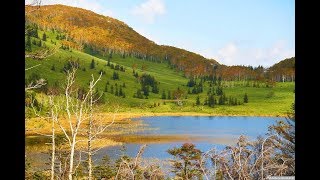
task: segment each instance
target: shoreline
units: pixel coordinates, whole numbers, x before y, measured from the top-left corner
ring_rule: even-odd
[[[204,113],[186,112],[163,112],[159,113],[147,112],[139,112],[141,113],[135,112],[119,112],[115,114],[117,115],[115,116],[120,116],[119,119],[120,120],[125,119],[138,118],[143,117],[162,116],[210,116],[212,117],[217,116],[215,117],[221,116],[244,117],[274,117],[285,118],[288,116],[284,115],[278,115],[262,114],[258,115],[254,114],[240,114],[232,115],[224,114],[210,113],[212,114]],[[108,114],[113,114],[111,113],[105,113]]]

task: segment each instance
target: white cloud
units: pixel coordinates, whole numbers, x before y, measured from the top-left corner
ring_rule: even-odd
[[[103,15],[110,16],[114,16],[114,14],[111,10],[107,9],[106,9],[96,0],[46,0],[41,2],[41,5],[46,5],[61,4],[69,6],[77,7],[93,11],[94,12]],[[25,0],[25,4],[30,4],[35,0]]]
[[[132,10],[132,14],[134,15],[141,16],[145,22],[149,23],[153,23],[155,20],[156,16],[165,14],[166,10],[163,0],[148,0],[139,5],[134,7]]]
[[[256,66],[261,65],[265,67],[268,67],[278,62],[283,59],[295,56],[295,52],[294,48],[288,48],[285,41],[276,41],[272,46],[265,48],[244,48],[238,43],[231,42],[226,44],[225,46],[215,51],[211,49],[212,50],[206,49],[207,50],[194,51],[199,53],[207,58],[212,58],[216,60],[220,63],[227,65],[249,65]]]
[[[235,63],[232,61],[234,61],[239,53],[238,51],[238,47],[234,44],[236,43],[230,43],[228,44],[224,47],[218,50],[217,54],[218,54],[219,59],[223,59],[224,63],[229,64]]]

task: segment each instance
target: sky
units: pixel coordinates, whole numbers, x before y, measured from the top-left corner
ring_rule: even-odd
[[[42,0],[42,4],[63,4],[87,9],[103,15],[115,18],[127,24],[139,33],[158,44],[179,47],[200,54],[204,57],[217,60],[220,63],[227,65],[247,65],[268,67],[286,58],[295,56],[295,4],[294,0]],[[25,0],[26,5],[34,0]]]

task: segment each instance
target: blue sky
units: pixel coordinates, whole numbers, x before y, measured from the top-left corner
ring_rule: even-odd
[[[257,65],[269,66],[285,58],[295,56],[295,4],[294,0],[45,0],[42,4],[62,4],[79,7],[91,10],[98,13],[116,18],[126,23],[139,33],[158,44],[170,45],[186,49],[200,54],[207,58],[212,58],[223,64],[230,65],[248,65],[259,66]]]

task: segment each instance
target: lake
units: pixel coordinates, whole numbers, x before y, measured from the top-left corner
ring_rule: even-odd
[[[180,135],[191,138],[186,142],[191,142],[195,144],[197,148],[204,152],[209,150],[214,147],[217,149],[222,149],[227,145],[233,145],[239,136],[243,135],[247,136],[249,140],[252,140],[258,136],[264,136],[268,131],[268,127],[274,124],[279,120],[283,120],[286,118],[274,117],[255,117],[223,116],[158,116],[154,117],[142,117],[133,120],[141,120],[152,129],[145,130],[138,133],[140,135],[157,135],[161,136],[170,135]],[[144,158],[156,158],[164,160],[171,157],[166,151],[170,148],[180,146],[187,141],[186,140],[182,141],[175,141],[163,143],[158,143],[154,142],[148,143],[143,155]],[[94,157],[97,161],[107,154],[114,160],[123,154],[123,147],[126,154],[130,156],[135,156],[142,144],[136,143],[128,143],[123,146],[119,146],[102,148]]]

